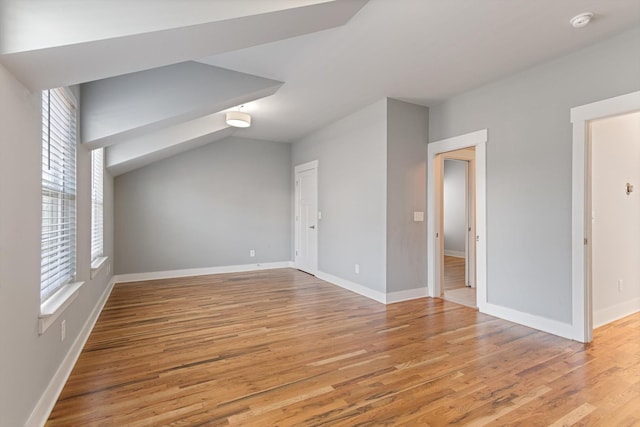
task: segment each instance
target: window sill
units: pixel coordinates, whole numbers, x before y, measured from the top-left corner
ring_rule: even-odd
[[[77,297],[80,287],[86,282],[77,282],[75,283],[71,283],[64,286],[54,294],[41,304],[39,319],[39,334],[42,335]]]
[[[91,265],[91,269],[90,276],[91,279],[94,279],[100,271],[106,264],[108,257],[100,257],[95,260]]]

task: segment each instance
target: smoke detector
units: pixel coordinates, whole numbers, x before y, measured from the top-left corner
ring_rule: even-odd
[[[570,20],[571,25],[575,28],[580,28],[586,26],[590,22],[594,15],[592,12],[586,12],[575,16]]]

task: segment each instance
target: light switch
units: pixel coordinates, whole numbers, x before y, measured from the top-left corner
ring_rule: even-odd
[[[424,220],[424,212],[414,212],[414,222],[423,222]]]
[[[318,211],[318,220],[321,220],[322,218],[322,212],[320,211]]]

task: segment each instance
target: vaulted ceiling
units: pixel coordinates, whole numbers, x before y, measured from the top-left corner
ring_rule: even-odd
[[[636,0],[603,1],[599,0],[487,0],[471,2],[466,0],[71,0],[4,0],[0,5],[0,62],[33,91],[65,85],[81,84],[82,141],[92,147],[107,147],[107,163],[113,174],[120,174],[172,155],[235,134],[258,139],[290,142],[363,106],[387,96],[429,106],[454,95],[594,43],[640,23],[640,2]],[[250,129],[235,130],[224,124],[224,111],[243,103],[254,118]],[[596,13],[592,24],[579,30],[571,27],[568,19],[585,10]]]

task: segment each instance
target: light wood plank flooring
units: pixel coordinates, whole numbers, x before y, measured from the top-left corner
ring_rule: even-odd
[[[325,425],[496,426],[508,425],[533,426],[549,425],[628,426],[640,424],[640,313],[596,330],[594,344],[584,345],[484,315],[472,309],[438,299],[424,298],[385,306],[295,270],[283,269],[259,272],[220,275],[116,285],[48,421],[49,426],[113,425],[118,426],[199,425],[293,426]]]
[[[444,291],[462,288],[466,287],[465,280],[465,258],[449,256],[444,256],[444,275],[443,273],[444,287]]]

